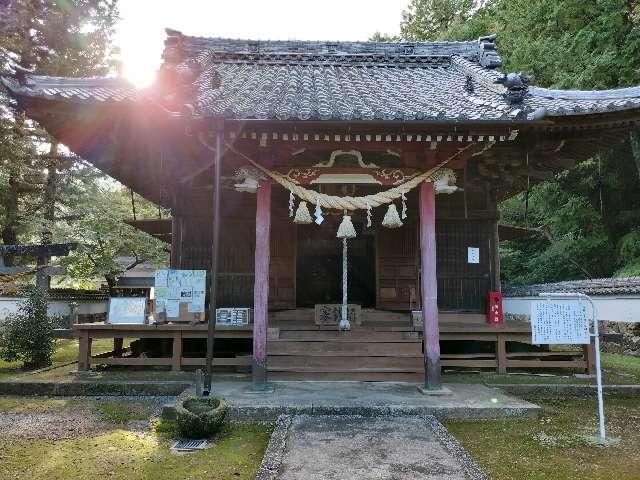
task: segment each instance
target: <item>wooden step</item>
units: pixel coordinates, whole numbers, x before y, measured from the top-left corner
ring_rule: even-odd
[[[268,376],[269,380],[280,380],[295,381],[299,380],[312,381],[368,381],[419,382],[424,381],[424,372],[417,373],[395,372],[387,372],[371,371],[365,372],[361,371],[357,372],[327,372],[307,370],[305,371],[269,371]]]
[[[310,369],[314,371],[332,372],[336,371],[341,372],[378,370],[382,369],[386,372],[421,372],[424,367],[424,361],[422,355],[410,357],[375,356],[322,356],[300,355],[269,355],[267,362],[269,370],[289,370]]]
[[[370,309],[363,309],[361,312],[363,325],[367,325],[373,322],[387,323],[391,322],[396,323],[403,323],[409,325],[411,322],[411,317],[410,312],[399,312]]]
[[[422,347],[420,342],[356,342],[334,341],[330,340],[326,341],[300,341],[279,339],[268,341],[268,355],[299,355],[332,356],[338,355],[347,356],[422,356]]]
[[[309,341],[325,341],[329,340],[337,342],[415,342],[420,343],[423,341],[418,337],[409,337],[403,332],[379,332],[368,329],[355,329],[349,332],[342,332],[335,330],[300,331],[290,330],[281,330],[279,332],[279,340],[286,340]]]

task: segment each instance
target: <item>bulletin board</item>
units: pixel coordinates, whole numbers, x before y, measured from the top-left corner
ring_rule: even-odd
[[[206,270],[190,270],[162,269],[156,271],[154,284],[155,298],[155,310],[157,314],[163,314],[168,321],[174,321],[204,320],[206,289]]]

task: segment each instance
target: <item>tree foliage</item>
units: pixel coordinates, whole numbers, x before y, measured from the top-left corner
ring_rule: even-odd
[[[52,356],[55,350],[54,328],[56,321],[55,317],[50,317],[47,312],[47,296],[43,290],[33,287],[27,289],[27,295],[16,314],[8,316],[0,330],[0,358],[8,362],[22,361],[26,368],[38,368],[50,365]]]
[[[132,217],[131,200],[128,190],[111,180],[55,142],[35,123],[23,117],[4,92],[0,92],[0,231],[3,243],[9,244],[76,241],[80,247],[62,262],[68,267],[68,282],[84,286],[96,279],[105,279],[110,285],[123,269],[146,260],[159,261],[165,257],[164,244],[124,224],[121,220]],[[0,74],[11,75],[32,71],[36,74],[58,76],[92,76],[116,73],[118,69],[112,39],[118,17],[117,0],[10,0],[0,11]],[[139,197],[136,200],[139,217],[156,217],[157,208]],[[121,266],[114,258],[119,257],[133,257],[133,263]],[[5,257],[5,264],[34,260]]]
[[[499,51],[503,59],[502,71],[521,71],[533,74],[537,85],[555,88],[578,89],[606,89],[640,84],[640,3],[636,0],[490,0],[483,2],[413,0],[404,15],[401,31],[404,38],[422,40],[471,40],[490,33],[496,33]],[[525,193],[505,201],[501,207],[503,222],[539,228],[544,231],[543,235],[507,242],[501,248],[501,273],[505,284],[519,284],[616,275],[640,275],[640,137],[635,134],[635,142],[627,142],[558,175],[554,181],[541,183]]]

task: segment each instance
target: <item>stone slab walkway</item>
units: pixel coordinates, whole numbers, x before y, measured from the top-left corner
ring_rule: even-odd
[[[233,416],[257,419],[274,419],[281,414],[313,414],[396,415],[433,415],[439,418],[474,418],[537,417],[540,408],[531,403],[506,394],[497,389],[477,384],[447,384],[446,387],[451,391],[451,395],[437,396],[426,396],[418,392],[417,384],[386,382],[317,382],[313,381],[273,382],[275,389],[272,393],[255,394],[250,392],[250,384],[246,382],[221,381],[213,383],[213,394],[225,397],[231,405]]]
[[[486,476],[471,457],[433,416],[368,417],[358,416],[297,415],[280,417],[256,480],[487,480]]]

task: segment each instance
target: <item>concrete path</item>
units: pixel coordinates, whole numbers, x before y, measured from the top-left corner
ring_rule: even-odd
[[[439,418],[499,418],[519,416],[528,417],[537,417],[540,408],[531,403],[506,394],[497,389],[477,384],[446,384],[452,394],[440,396],[425,396],[418,391],[417,384],[386,382],[317,382],[313,381],[273,382],[275,389],[272,393],[255,394],[250,392],[250,384],[246,382],[220,381],[214,383],[213,394],[225,397],[232,406],[232,416],[245,416],[249,418],[275,419],[279,414],[340,414],[344,413],[362,415],[433,415]]]
[[[471,457],[434,417],[408,416],[394,417],[390,416],[374,417],[350,416],[299,415],[292,417],[281,417],[274,433],[256,480],[486,480],[486,476]]]

